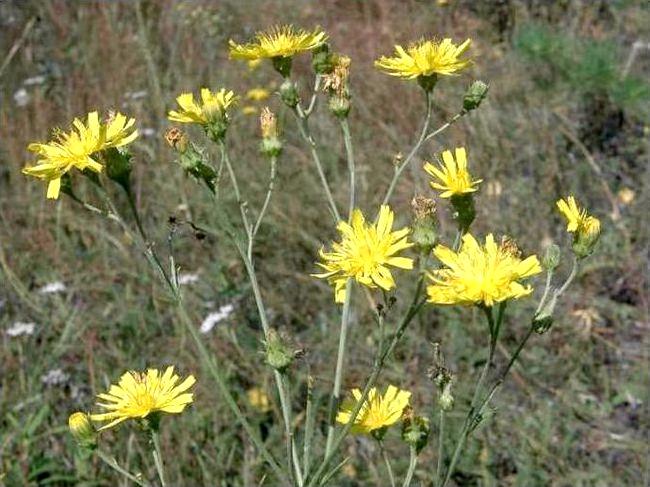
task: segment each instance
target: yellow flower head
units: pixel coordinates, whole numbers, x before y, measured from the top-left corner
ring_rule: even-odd
[[[455,148],[455,161],[451,151],[447,150],[442,153],[443,164],[437,167],[427,161],[424,166],[424,170],[431,176],[440,182],[430,182],[431,188],[444,191],[439,195],[443,198],[448,198],[456,195],[460,195],[477,191],[477,185],[483,181],[481,179],[473,180],[467,169],[467,157],[465,148]]]
[[[245,44],[238,44],[231,39],[229,43],[230,49],[230,58],[235,59],[254,60],[258,59],[284,57],[291,57],[298,53],[311,50],[323,44],[327,39],[327,34],[318,27],[311,32],[308,32],[302,29],[296,29],[291,25],[284,26],[275,26],[266,31],[256,33],[255,41]]]
[[[322,262],[316,264],[327,272],[312,275],[315,277],[326,278],[335,286],[335,300],[338,304],[344,301],[347,280],[351,278],[370,288],[392,289],[395,285],[389,266],[405,269],[413,269],[413,259],[396,256],[399,252],[414,245],[406,239],[411,229],[407,227],[392,232],[394,213],[386,204],[380,210],[379,218],[376,224],[367,224],[361,211],[357,209],[353,212],[351,224],[339,222],[337,229],[342,237],[341,241],[332,244],[332,252],[325,252],[322,248],[319,253]]]
[[[138,137],[138,130],[132,130],[135,120],[118,113],[111,115],[106,123],[100,123],[98,112],[94,111],[87,115],[86,123],[76,118],[73,122],[73,128],[68,132],[56,131],[54,139],[46,143],[31,143],[27,149],[41,157],[34,166],[25,167],[22,173],[48,181],[47,198],[57,199],[60,193],[61,177],[73,168],[82,171],[88,169],[98,173],[103,170],[103,166],[99,160],[98,153],[105,149],[127,145]]]
[[[182,123],[195,123],[201,125],[206,125],[225,116],[230,106],[237,102],[237,98],[232,91],[228,91],[223,88],[217,92],[213,92],[207,88],[201,88],[201,100],[200,104],[195,101],[193,93],[183,93],[175,98],[181,110],[177,111],[172,110],[168,114],[169,120]]]
[[[157,369],[148,369],[146,373],[130,371],[123,374],[117,385],[112,385],[107,393],[98,394],[98,398],[106,402],[97,402],[98,406],[104,408],[108,412],[90,415],[93,421],[111,421],[99,429],[103,430],[112,427],[128,419],[135,419],[144,418],[153,412],[181,413],[187,405],[193,402],[193,394],[185,392],[195,384],[195,378],[191,375],[177,385],[180,379],[178,375],[174,374],[174,366],[169,366],[162,375]]]
[[[600,221],[595,217],[588,215],[586,209],[581,209],[573,196],[569,196],[566,200],[562,199],[558,200],[556,204],[559,210],[567,220],[567,231],[573,233],[588,235],[596,235],[600,233]]]
[[[429,302],[439,304],[478,304],[489,306],[510,299],[523,297],[532,293],[532,287],[523,285],[518,281],[542,272],[537,256],[533,255],[522,260],[512,240],[506,240],[501,245],[497,245],[492,234],[487,234],[483,248],[471,234],[464,234],[460,251],[456,252],[446,246],[438,245],[434,250],[434,254],[446,267],[429,273],[432,284],[427,287]]]
[[[263,101],[269,98],[270,92],[264,88],[258,87],[249,90],[246,94],[246,99],[253,101]]]
[[[262,388],[258,387],[253,387],[248,389],[246,394],[250,405],[262,413],[266,413],[272,410],[270,399],[267,394]]]
[[[359,412],[350,431],[355,434],[368,434],[374,431],[391,425],[399,421],[405,408],[408,406],[411,393],[400,389],[390,384],[382,397],[374,387],[369,391],[368,395]],[[336,417],[336,421],[343,424],[349,423],[354,410],[361,398],[362,394],[361,390],[353,388],[352,393],[355,398],[344,401]]]
[[[395,55],[391,57],[382,56],[379,60],[375,61],[375,66],[390,75],[408,79],[413,79],[423,76],[430,76],[435,74],[444,75],[452,75],[468,66],[472,61],[459,58],[470,47],[471,39],[467,40],[458,46],[452,43],[451,39],[446,38],[439,42],[432,40],[422,40],[409,46],[405,49],[399,45],[395,45]]]

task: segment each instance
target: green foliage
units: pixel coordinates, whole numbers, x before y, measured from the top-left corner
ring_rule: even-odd
[[[641,110],[646,116],[648,111],[642,104],[650,101],[650,82],[630,75],[625,76],[623,72],[626,55],[613,41],[576,37],[540,24],[525,24],[520,29],[514,40],[514,46],[521,56],[535,68],[533,79],[539,86],[547,90],[557,90],[560,84],[565,84],[569,95],[577,95],[583,99],[606,96],[619,107],[641,116]]]

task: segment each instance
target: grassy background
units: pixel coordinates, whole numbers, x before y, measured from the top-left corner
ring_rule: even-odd
[[[161,137],[169,125],[164,116],[179,91],[226,86],[240,93],[257,86],[273,88],[278,79],[267,64],[254,71],[227,60],[227,39],[245,40],[255,30],[280,22],[324,26],[335,49],[352,57],[352,128],[358,162],[360,206],[369,212],[378,204],[391,175],[394,154],[408,152],[425,110],[416,84],[394,80],[372,69],[373,59],[423,34],[473,39],[474,66],[458,78],[443,80],[436,89],[434,127],[457,113],[465,87],[477,77],[492,85],[487,103],[423,148],[422,158],[458,144],[468,147],[473,173],[483,179],[474,231],[514,235],[526,252],[536,252],[550,241],[567,244],[563,225],[552,203],[571,191],[604,222],[599,252],[588,261],[560,306],[551,332],[534,338],[496,402],[496,415],[475,435],[454,479],[457,485],[631,485],[648,485],[648,226],[649,52],[642,47],[628,66],[634,42],[650,40],[650,12],[645,1],[528,1],[335,0],[78,2],[14,0],[0,4],[0,485],[116,485],[117,478],[101,464],[81,461],[66,430],[67,414],[91,407],[94,397],[125,370],[176,363],[182,372],[198,375],[197,402],[187,413],[164,422],[163,444],[172,485],[252,485],[259,481],[264,467],[200,368],[192,343],[177,324],[173,309],[130,240],[115,226],[84,212],[69,200],[45,201],[43,185],[20,175],[30,141],[46,139],[51,129],[93,109],[118,109],[137,118],[142,135],[134,145],[137,200],[153,239],[165,253],[169,216],[214,223],[217,210],[181,173]],[[294,407],[302,412],[306,373],[314,375],[322,407],[317,422],[324,429],[326,399],[334,369],[338,315],[327,286],[309,277],[319,245],[335,236],[310,158],[277,98],[269,101],[285,125],[286,148],[279,167],[279,185],[256,249],[262,289],[274,322],[308,352],[294,372]],[[227,238],[198,239],[183,227],[175,237],[175,255],[184,273],[199,273],[199,281],[184,288],[197,326],[209,311],[233,302],[236,312],[204,337],[226,367],[241,404],[274,446],[282,440],[278,415],[260,413],[247,404],[245,390],[259,384],[272,394],[271,377],[260,353],[259,326],[244,270]],[[485,346],[481,318],[465,308],[429,308],[411,328],[381,379],[413,390],[413,405],[423,413],[435,413],[435,389],[425,376],[432,357],[430,341],[441,342],[449,365],[459,379],[451,429],[459,428]],[[251,207],[260,208],[268,168],[257,152],[257,119],[237,112],[230,132],[235,164]],[[359,292],[351,332],[345,389],[358,385],[369,370],[376,338],[368,306]],[[327,172],[341,206],[346,202],[346,163],[337,125],[324,109],[313,120]],[[384,472],[373,443],[357,437],[346,442],[351,458],[337,485],[383,484]],[[102,441],[121,461],[155,478],[146,445],[136,428],[123,427],[106,434]],[[535,299],[511,306],[497,363],[503,363],[525,330]],[[429,192],[418,162],[402,181],[392,202],[402,224],[407,222],[412,194]],[[399,476],[406,470],[407,455],[395,431],[386,439]],[[415,478],[426,486],[434,471],[435,452],[431,444],[423,453]],[[35,322],[35,334],[12,338],[5,332],[16,322]],[[454,223],[441,203],[441,233],[450,239]],[[304,90],[309,84],[307,55],[295,66]],[[65,283],[65,292],[41,295],[39,288],[56,280]],[[58,368],[66,375],[60,384],[46,384],[44,375]],[[83,180],[74,179],[81,195],[97,198]],[[635,192],[631,203],[618,195],[625,187]],[[226,207],[233,215],[234,203],[226,185]]]

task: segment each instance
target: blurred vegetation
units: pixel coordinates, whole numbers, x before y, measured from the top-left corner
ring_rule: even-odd
[[[360,205],[374,209],[389,180],[395,155],[409,150],[424,111],[418,88],[375,72],[371,62],[395,44],[426,35],[472,38],[474,65],[468,75],[442,82],[436,90],[435,112],[439,125],[457,113],[465,87],[477,77],[491,83],[487,103],[423,149],[421,158],[430,158],[445,147],[467,145],[473,173],[485,180],[478,196],[476,231],[513,235],[528,254],[552,241],[567,243],[564,229],[552,203],[572,191],[604,222],[599,253],[590,260],[562,305],[561,317],[548,334],[536,337],[498,399],[493,417],[468,445],[469,453],[454,479],[457,485],[599,486],[648,485],[648,252],[647,210],[649,206],[648,113],[650,52],[642,49],[626,69],[633,43],[650,41],[650,10],[645,1],[501,0],[495,2],[408,0],[272,0],[81,2],[54,0],[0,1],[0,485],[116,485],[112,471],[79,457],[65,427],[69,412],[88,407],[100,391],[125,370],[173,363],[199,377],[196,406],[164,427],[163,444],[173,485],[252,485],[264,467],[209,384],[201,383],[198,360],[161,290],[125,234],[64,199],[55,204],[44,200],[44,186],[21,175],[29,142],[47,138],[51,129],[93,109],[115,108],[137,118],[142,135],[135,147],[137,199],[150,233],[162,249],[169,234],[168,218],[215,222],[215,210],[180,172],[162,138],[175,94],[203,86],[227,86],[242,94],[253,87],[277,88],[277,79],[268,65],[252,71],[227,59],[226,43],[274,23],[322,24],[336,48],[352,57],[352,131],[358,157]],[[279,168],[279,187],[256,249],[263,293],[273,311],[273,321],[308,351],[297,375],[294,402],[304,401],[306,369],[314,376],[322,407],[329,392],[338,323],[329,288],[309,277],[319,245],[334,236],[311,164],[278,100],[268,100],[286,125],[287,146]],[[205,337],[211,349],[229,368],[229,379],[247,413],[256,419],[268,442],[280,442],[282,429],[268,416],[247,405],[245,391],[255,384],[268,388],[271,378],[259,352],[259,327],[244,272],[226,238],[198,238],[183,225],[175,230],[175,252],[183,272],[200,276],[185,289],[197,326],[210,311],[232,302],[237,311]],[[433,341],[441,343],[451,369],[461,379],[453,421],[459,422],[468,399],[469,377],[483,365],[475,351],[483,345],[479,317],[469,310],[438,308],[428,311],[411,330],[382,377],[412,391],[417,410],[434,411],[433,386],[425,379]],[[257,153],[257,119],[239,113],[233,122],[231,142],[251,206],[263,198],[267,169]],[[354,311],[346,389],[357,385],[366,374],[377,338],[369,312],[361,306]],[[313,122],[329,177],[335,188],[346,184],[344,152],[333,121],[324,110]],[[381,484],[381,469],[374,446],[362,438],[347,440],[354,459],[341,475],[339,485]],[[132,428],[120,428],[102,438],[123,463],[154,478],[145,445]],[[429,191],[417,160],[392,202],[403,223],[408,223],[408,203],[414,194]],[[511,307],[499,362],[505,362],[527,325],[517,321],[534,307],[533,300]],[[426,486],[433,474],[435,453],[428,447],[415,476]],[[17,322],[36,322],[35,334],[12,338],[5,331]],[[448,240],[454,225],[441,203],[440,230]],[[56,280],[65,283],[65,292],[43,295],[38,289]],[[47,373],[58,368],[66,375],[60,383],[43,381]],[[387,436],[388,449],[403,448],[396,435]],[[298,61],[296,72],[307,75],[309,58]],[[234,210],[237,204],[226,186],[227,205]],[[78,177],[79,193],[93,196]],[[318,425],[325,428],[324,406]],[[300,80],[306,93],[310,79]]]

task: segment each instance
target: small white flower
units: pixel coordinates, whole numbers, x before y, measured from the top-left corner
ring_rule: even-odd
[[[31,96],[30,96],[25,88],[20,88],[14,93],[13,98],[17,106],[22,107],[26,106],[29,102],[31,98]]]
[[[216,324],[217,324],[230,316],[230,315],[234,310],[234,305],[230,304],[227,304],[222,306],[216,311],[209,313],[203,321],[200,328],[200,332],[205,334],[210,332]]]
[[[125,95],[126,98],[132,100],[136,100],[141,99],[146,97],[148,93],[147,90],[141,90],[139,91],[131,92],[127,92]]]
[[[139,130],[140,135],[143,137],[152,137],[156,135],[156,130],[152,128],[143,128]]]
[[[49,283],[41,287],[38,291],[41,294],[50,294],[62,292],[66,290],[65,284],[61,281],[54,281],[56,282]]]
[[[46,79],[47,78],[43,75],[39,75],[27,78],[23,81],[23,85],[26,86],[31,86],[40,85],[44,83]]]
[[[186,285],[195,283],[199,281],[199,274],[197,273],[183,273],[179,275],[178,280],[178,284],[181,285]]]
[[[41,376],[41,382],[48,386],[55,386],[65,384],[69,380],[70,376],[62,370],[57,368],[58,369],[51,369],[45,374]]]
[[[6,330],[6,335],[10,337],[17,337],[23,335],[32,335],[35,330],[36,324],[32,322],[15,322],[11,327]]]

